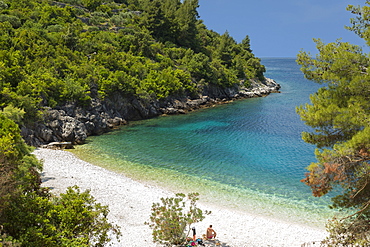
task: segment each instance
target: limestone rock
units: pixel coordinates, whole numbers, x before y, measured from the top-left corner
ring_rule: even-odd
[[[69,103],[54,109],[49,108],[45,108],[42,122],[33,124],[30,126],[22,126],[21,131],[22,135],[28,144],[35,146],[39,146],[47,144],[51,142],[70,142],[73,144],[79,144],[84,143],[87,137],[93,135],[99,135],[117,126],[127,124],[127,120],[137,120],[151,118],[163,114],[183,114],[198,108],[226,102],[241,98],[260,97],[273,92],[278,92],[280,85],[273,80],[267,78],[263,81],[251,80],[250,87],[245,87],[243,81],[229,88],[222,88],[212,85],[203,88],[203,92],[200,95],[191,97],[182,96],[176,97],[170,97],[162,101],[146,99],[140,99],[133,96],[126,97],[118,92],[103,101],[96,99],[92,99],[91,104],[85,107],[81,107],[76,104]]]

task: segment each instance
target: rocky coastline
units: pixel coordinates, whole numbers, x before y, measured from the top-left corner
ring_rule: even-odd
[[[131,121],[151,118],[165,114],[183,114],[200,108],[209,107],[213,105],[225,103],[238,99],[257,97],[262,97],[272,93],[279,92],[280,85],[271,79],[267,78],[263,81],[258,81],[252,80],[250,88],[245,87],[243,82],[230,88],[211,87],[203,88],[203,93],[194,98],[186,97],[175,97],[169,98],[164,101],[155,101],[139,99],[132,96],[126,97],[117,93],[103,100],[93,99],[89,106],[82,107],[75,104],[68,104],[54,108],[46,108],[43,115],[43,121],[32,124],[32,126],[21,126],[21,133],[27,144],[37,147],[41,147],[53,142],[68,142],[72,144],[83,144],[88,136],[102,134],[116,127],[126,124]]]

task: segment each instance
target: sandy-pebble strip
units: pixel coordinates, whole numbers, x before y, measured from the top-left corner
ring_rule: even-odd
[[[36,149],[34,153],[38,159],[43,160],[42,186],[52,188],[52,192],[57,194],[65,191],[68,186],[78,185],[82,191],[88,189],[97,201],[104,205],[108,205],[110,210],[109,218],[111,222],[120,226],[123,235],[120,242],[113,242],[111,246],[149,247],[160,246],[153,243],[150,228],[143,223],[148,221],[151,211],[152,202],[159,202],[161,197],[169,197],[175,195],[171,192],[138,182],[122,175],[88,163],[79,159],[73,154],[67,151],[44,149]],[[207,205],[207,207],[201,204],[198,206],[204,210],[211,210],[212,214],[207,216],[205,220],[195,225],[198,237],[203,235],[208,225],[212,224],[217,233],[217,238],[222,247],[289,247],[300,246],[304,243],[310,243],[324,239],[326,235],[324,230],[312,228],[257,216],[250,214]],[[318,243],[309,246],[319,246]]]

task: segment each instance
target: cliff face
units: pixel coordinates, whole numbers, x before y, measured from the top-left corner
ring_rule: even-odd
[[[53,142],[71,142],[74,144],[82,144],[89,135],[98,135],[108,131],[113,128],[127,123],[127,121],[146,119],[165,114],[182,114],[200,108],[241,98],[261,97],[274,92],[278,92],[281,86],[271,79],[267,79],[262,82],[256,81],[252,81],[251,87],[247,88],[241,85],[236,85],[231,88],[222,88],[211,86],[203,88],[203,93],[196,98],[184,97],[170,98],[164,101],[153,101],[138,99],[132,96],[126,97],[118,93],[102,101],[94,99],[88,107],[81,107],[74,104],[68,104],[61,107],[46,110],[43,116],[43,121],[36,123],[31,126],[21,128],[23,137],[29,145],[36,146],[41,146]]]

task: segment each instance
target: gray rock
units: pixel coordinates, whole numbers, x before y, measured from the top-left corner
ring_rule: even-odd
[[[75,104],[67,104],[55,109],[45,108],[43,123],[35,123],[31,126],[22,126],[21,131],[22,135],[28,144],[35,146],[39,146],[47,144],[51,142],[70,142],[73,144],[79,144],[84,143],[87,137],[91,135],[99,135],[117,126],[127,124],[127,120],[136,120],[149,118],[164,114],[183,114],[198,108],[218,103],[227,102],[234,99],[241,98],[260,97],[279,90],[281,86],[273,80],[268,78],[264,81],[251,80],[248,88],[244,86],[244,80],[230,88],[222,88],[211,85],[203,88],[203,93],[195,97],[171,97],[163,101],[139,99],[132,96],[126,97],[117,92],[103,101],[96,99],[92,99],[91,104],[86,107],[81,107]]]

